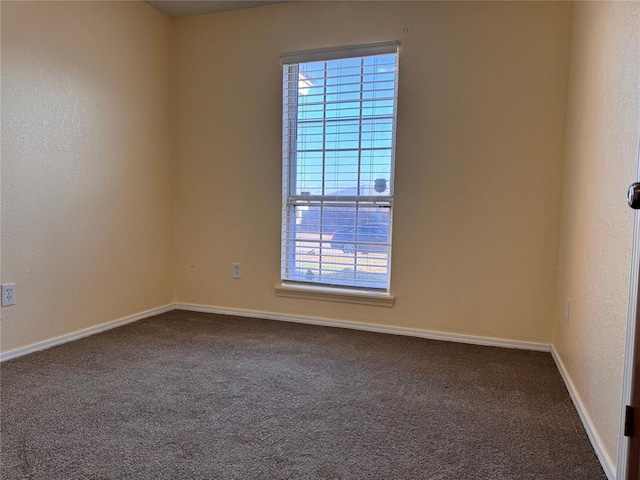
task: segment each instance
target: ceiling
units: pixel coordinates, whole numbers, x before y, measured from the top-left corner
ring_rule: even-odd
[[[145,0],[151,5],[173,18],[201,15],[239,9],[262,6],[272,4],[289,2],[295,0],[261,0],[257,1],[241,0]]]

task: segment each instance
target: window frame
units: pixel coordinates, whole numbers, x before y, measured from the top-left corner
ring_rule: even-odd
[[[283,137],[282,148],[283,161],[282,182],[281,284],[276,287],[276,294],[287,297],[310,298],[320,298],[329,297],[333,300],[351,303],[359,303],[392,306],[394,297],[390,294],[393,226],[394,192],[399,70],[399,42],[394,41],[371,44],[330,48],[288,53],[281,55],[283,75],[282,133]],[[391,118],[391,128],[389,178],[386,195],[374,196],[359,195],[361,186],[356,184],[356,195],[339,196],[331,195],[299,195],[307,192],[297,192],[297,161],[292,161],[292,152],[298,152],[297,139],[298,128],[299,65],[305,63],[369,57],[394,54],[395,65],[393,83],[393,109],[391,115],[383,115]],[[295,201],[317,202],[324,209],[323,202],[343,202],[353,206],[355,221],[355,228],[359,228],[357,217],[360,208],[369,208],[376,205],[388,208],[388,249],[384,287],[358,285],[356,281],[349,285],[315,281],[302,281],[295,279],[287,273],[296,269],[287,262],[296,262],[296,253],[287,253],[291,248],[292,231],[296,232],[296,215],[290,213],[290,209],[295,207]],[[362,136],[362,112],[363,108],[361,96],[359,108],[360,122],[357,135]],[[323,114],[322,125],[326,126],[326,104],[323,103]],[[360,140],[357,149],[359,158],[361,158],[363,148]],[[320,232],[319,244],[326,243]],[[354,262],[357,263],[358,251],[354,251]],[[358,179],[361,166],[360,159],[358,165]],[[323,142],[327,139],[323,129]]]

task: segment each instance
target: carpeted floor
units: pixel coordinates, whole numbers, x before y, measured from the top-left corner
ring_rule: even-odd
[[[499,479],[599,480],[606,479],[550,355],[545,353],[487,347],[280,322],[176,311],[1,364],[1,478],[8,479],[428,479],[432,480]]]

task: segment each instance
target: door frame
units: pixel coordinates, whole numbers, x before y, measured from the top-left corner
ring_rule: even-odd
[[[633,242],[632,247],[628,313],[627,320],[626,342],[624,356],[624,367],[622,391],[622,399],[619,436],[618,455],[616,473],[616,480],[627,480],[630,455],[630,439],[624,435],[626,405],[631,405],[632,398],[633,378],[634,373],[640,376],[640,372],[634,372],[634,361],[636,356],[640,356],[640,351],[636,351],[636,347],[640,348],[640,330],[640,306],[639,302],[640,292],[640,210],[634,210]],[[638,158],[636,178],[640,182],[640,137],[639,139]]]

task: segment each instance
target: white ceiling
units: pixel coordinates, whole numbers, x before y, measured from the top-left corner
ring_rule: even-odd
[[[295,0],[261,0],[257,1],[241,0],[146,0],[148,3],[164,13],[174,18],[207,14],[239,9],[255,7],[271,4],[289,2]]]

